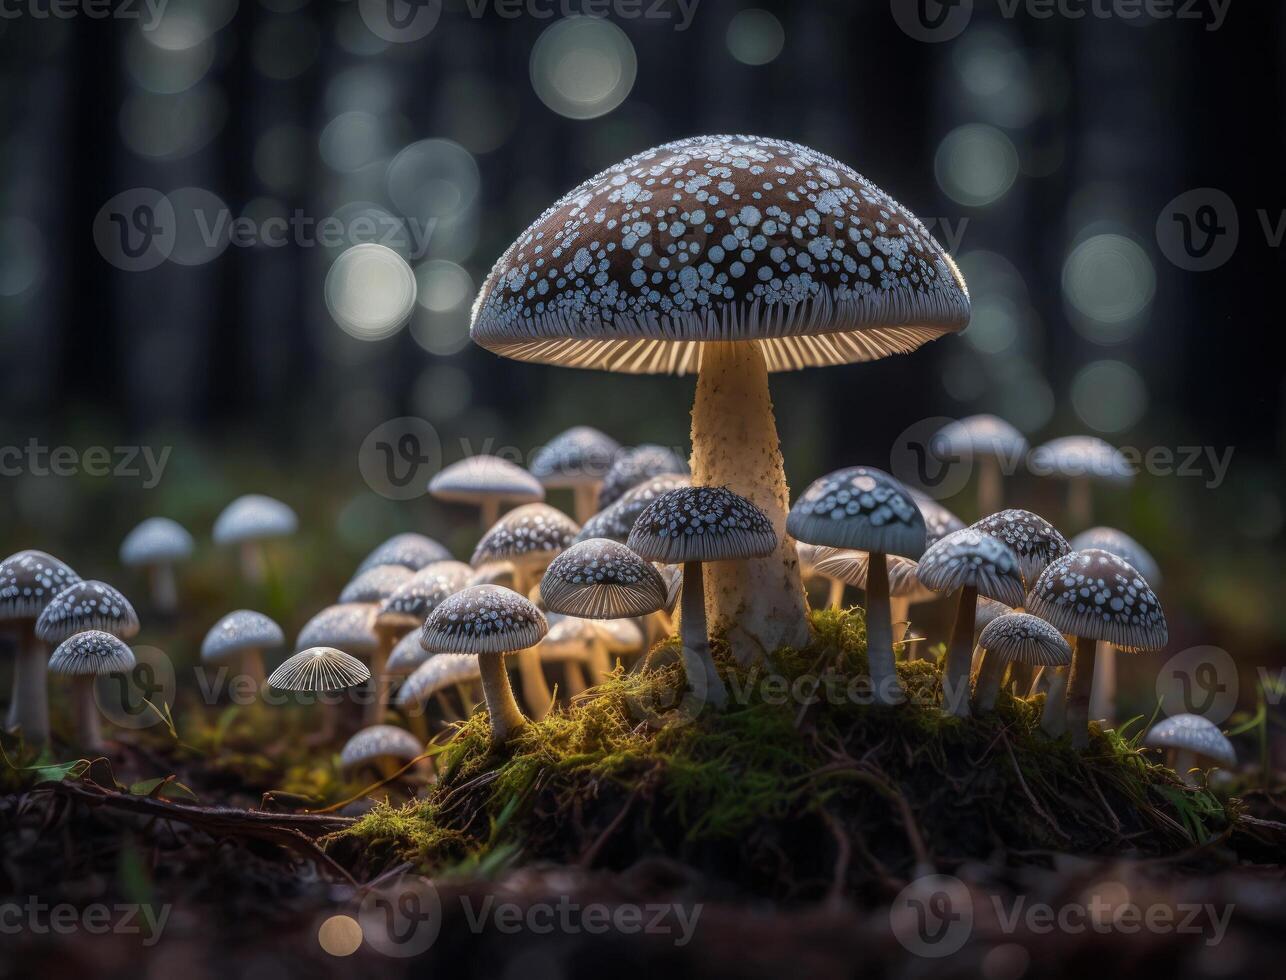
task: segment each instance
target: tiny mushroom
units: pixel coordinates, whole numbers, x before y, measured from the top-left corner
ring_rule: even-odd
[[[257,690],[262,687],[265,678],[263,652],[284,645],[285,639],[281,627],[269,617],[256,611],[241,609],[225,615],[208,631],[202,644],[201,657],[203,663],[216,665],[237,661],[245,675],[253,681]]]
[[[340,755],[340,765],[343,770],[351,772],[366,767],[375,770],[383,780],[393,779],[408,763],[424,754],[424,746],[411,732],[397,726],[380,724],[363,728],[353,735],[342,748]]]
[[[469,690],[481,677],[478,656],[474,654],[434,653],[424,652],[426,658],[411,672],[398,691],[395,703],[403,713],[413,718],[419,715],[430,696],[438,703],[446,720],[455,720],[460,714],[446,699],[446,688],[455,687],[465,716],[471,712],[475,700]],[[417,633],[414,637],[416,645],[424,650]]]
[[[56,646],[75,634],[92,630],[107,632],[121,639],[131,639],[138,634],[140,627],[139,619],[132,605],[118,590],[104,582],[89,580],[69,585],[55,596],[43,610],[36,622],[35,631],[39,638],[52,646]]]
[[[571,490],[574,495],[574,515],[577,522],[583,524],[595,512],[597,493],[622,447],[615,440],[593,427],[580,425],[564,431],[538,450],[532,459],[531,473],[547,490],[558,489]]]
[[[372,550],[360,564],[356,574],[364,572],[371,568],[382,565],[399,565],[416,572],[429,564],[452,559],[449,550],[440,543],[424,535],[412,532],[395,534]]]
[[[354,656],[366,658],[370,665],[370,674],[377,679],[363,712],[365,718],[377,723],[381,720],[386,686],[384,665],[392,645],[385,636],[381,636],[375,629],[374,622],[377,607],[374,602],[347,602],[327,607],[312,617],[298,633],[295,650],[320,647],[340,649]],[[333,720],[328,717],[328,726]]]
[[[431,479],[428,485],[429,493],[437,499],[447,502],[471,505],[480,508],[480,523],[484,530],[491,527],[499,517],[503,505],[543,501],[545,494],[541,483],[528,471],[507,460],[492,455],[475,455],[456,462],[444,468]]]
[[[872,467],[858,466],[835,471],[813,482],[791,508],[786,527],[791,536],[813,544],[867,552],[870,558],[866,579],[866,619],[869,672],[875,703],[890,706],[903,702],[903,691],[896,672],[891,620],[887,554],[918,560],[925,549],[925,522],[908,489],[887,473]]]
[[[99,718],[99,710],[95,702],[93,688],[95,678],[101,675],[125,673],[135,665],[135,656],[123,640],[105,631],[90,630],[74,634],[61,642],[49,660],[49,672],[73,677],[79,745],[93,752],[100,752],[104,749]]]
[[[1048,521],[1029,511],[1018,509],[1008,509],[985,517],[972,525],[973,529],[996,538],[1009,546],[1017,557],[1025,589],[1030,588],[1049,564],[1067,554],[1071,549],[1065,538]]]
[[[978,643],[984,651],[982,664],[978,673],[975,691],[975,706],[979,713],[987,713],[994,709],[1006,665],[1016,664],[1063,667],[1071,662],[1071,648],[1055,627],[1043,620],[1027,613],[1013,613],[997,617],[983,629]]]
[[[1038,476],[1060,478],[1068,481],[1068,518],[1071,526],[1082,527],[1090,523],[1092,514],[1091,482],[1120,487],[1128,487],[1134,480],[1134,470],[1123,454],[1100,438],[1089,436],[1070,436],[1055,439],[1032,449],[1028,457],[1028,470]]]
[[[575,538],[576,543],[598,537],[625,543],[637,517],[658,495],[669,490],[692,485],[689,476],[677,474],[662,474],[647,479],[629,490],[614,502],[590,517]]]
[[[1014,473],[1028,452],[1029,442],[1013,425],[994,415],[980,414],[950,422],[937,432],[931,443],[935,456],[944,461],[976,462],[979,466],[977,490],[979,513],[985,515],[1001,509],[1003,496],[1003,475]]]
[[[177,589],[174,566],[189,559],[195,546],[190,533],[174,520],[163,517],[152,517],[143,521],[128,534],[120,546],[119,557],[125,567],[146,569],[150,577],[152,603],[156,610],[163,613],[171,613],[177,608]]]
[[[662,446],[651,444],[644,444],[618,453],[610,469],[605,475],[597,495],[597,510],[602,511],[623,497],[628,491],[657,476],[689,476],[688,463],[672,450]]]
[[[263,546],[265,540],[293,535],[298,529],[298,517],[287,504],[265,495],[252,494],[242,496],[231,502],[219,515],[214,524],[213,539],[217,545],[239,545],[242,574],[247,581],[257,584],[264,581],[268,571],[266,555]]]
[[[656,568],[625,545],[602,538],[579,542],[556,557],[549,565],[541,581],[541,594],[546,607],[552,612],[591,619],[610,619],[643,616],[664,608],[667,601],[667,585]]]
[[[1144,746],[1167,751],[1167,759],[1181,778],[1190,783],[1195,781],[1192,774],[1198,757],[1228,768],[1235,766],[1237,761],[1234,747],[1218,727],[1203,716],[1185,713],[1172,716],[1156,724],[1144,738]]]

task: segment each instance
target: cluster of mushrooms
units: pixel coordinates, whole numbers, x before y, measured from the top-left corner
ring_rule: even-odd
[[[440,501],[478,509],[483,534],[467,565],[421,534],[403,534],[376,548],[338,598],[300,630],[296,650],[266,681],[273,688],[331,691],[366,685],[365,726],[345,752],[347,758],[413,758],[423,734],[387,724],[391,714],[414,726],[413,710],[432,701],[448,719],[472,708],[479,687],[499,746],[561,697],[587,696],[617,662],[648,670],[645,652],[678,623],[687,682],[713,711],[727,708],[728,690],[710,653],[710,635],[724,635],[740,664],[811,639],[805,578],[830,579],[835,603],[847,584],[865,589],[870,682],[878,705],[904,703],[895,657],[915,644],[894,639],[910,604],[947,592],[960,596],[943,672],[942,707],[957,716],[993,710],[1000,692],[1046,691],[1045,731],[1087,745],[1089,716],[1109,717],[1111,650],[1154,651],[1166,643],[1166,626],[1143,549],[1119,532],[1096,528],[1068,543],[1052,525],[1028,511],[999,509],[1003,474],[1021,436],[998,418],[975,417],[944,429],[934,448],[975,464],[984,518],[969,528],[938,504],[878,469],[857,466],[822,476],[791,505],[768,384],[770,372],[866,362],[910,351],[967,327],[969,292],[956,264],[910,211],[844,163],[797,143],[751,136],[698,136],[645,150],[582,183],[548,208],[500,257],[475,300],[470,336],[487,350],[524,361],[633,374],[696,374],[689,461],[656,444],[624,449],[600,431],[580,426],[552,439],[527,470],[497,457],[475,456],[441,470],[427,488]],[[1128,482],[1129,467],[1101,440],[1073,436],[1029,451],[1029,468],[1068,479],[1070,520],[1088,525],[1091,481]],[[218,624],[207,640],[206,660],[236,656],[252,672],[262,650],[282,641],[279,628],[244,611]],[[220,518],[215,538],[242,546],[243,574],[253,581],[264,573],[259,540]],[[129,560],[152,568],[157,603],[173,593],[170,571],[181,549],[163,547]],[[569,491],[572,516],[544,503],[546,491]],[[511,687],[509,665],[517,667],[523,710]],[[343,712],[330,710],[321,735],[329,736]],[[8,608],[29,617],[37,604],[25,599]]]

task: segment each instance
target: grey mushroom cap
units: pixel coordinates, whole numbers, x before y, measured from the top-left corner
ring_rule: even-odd
[[[534,455],[530,468],[531,474],[547,488],[566,488],[597,485],[605,478],[621,449],[618,442],[593,427],[581,425],[569,429],[558,435]]]
[[[138,616],[130,603],[120,591],[104,582],[91,580],[74,583],[57,594],[42,611],[35,625],[36,636],[49,643],[58,644],[75,634],[90,630],[107,632],[122,639],[130,639],[138,634],[140,627]]]
[[[978,632],[1000,616],[1011,614],[1014,610],[1003,603],[980,596],[976,605],[974,629]]]
[[[60,560],[42,551],[26,550],[11,555],[0,563],[0,621],[36,619],[55,596],[70,585],[81,581],[80,576]]]
[[[421,645],[421,634],[419,630],[413,629],[401,637],[390,652],[385,668],[390,673],[403,675],[411,673],[433,655]]]
[[[1106,551],[1091,549],[1072,552],[1050,565],[1036,582],[1027,600],[1029,610],[1052,624],[1066,634],[1106,641],[1121,650],[1129,652],[1159,650],[1168,643],[1168,628],[1159,600],[1142,575],[1122,559]]]
[[[430,656],[402,684],[396,697],[396,705],[407,707],[421,704],[434,694],[454,685],[475,682],[481,678],[478,657],[474,654],[439,653]]]
[[[55,650],[49,660],[48,669],[51,673],[73,676],[90,676],[126,672],[135,665],[136,660],[132,651],[123,640],[104,631],[90,630],[75,634],[63,641]]]
[[[1215,761],[1227,767],[1234,767],[1237,762],[1234,746],[1214,724],[1202,716],[1193,714],[1178,714],[1161,721],[1148,732],[1143,743],[1150,748],[1186,750]]]
[[[589,620],[569,615],[558,615],[550,624],[549,630],[538,646],[541,661],[549,662],[561,662],[566,661],[583,662],[588,660],[590,648],[598,639],[598,633]]]
[[[845,549],[825,549],[815,566],[816,573],[845,583],[856,588],[866,589],[869,566],[869,553]],[[895,555],[887,555],[886,560],[889,596],[895,598],[905,598],[915,601],[924,601],[935,597],[935,593],[920,582],[917,574],[918,562]]]
[[[690,471],[687,462],[671,449],[653,444],[644,444],[618,453],[611,467],[605,476],[598,492],[597,507],[601,511],[609,507],[624,496],[628,491],[654,477],[669,475],[688,476]]]
[[[640,514],[629,537],[628,547],[646,559],[671,564],[693,561],[737,560],[768,556],[776,548],[777,536],[771,522],[761,510],[748,500],[725,487],[683,487],[662,493]]]
[[[366,682],[371,676],[369,669],[358,659],[343,651],[322,646],[306,648],[295,654],[282,663],[268,678],[269,686],[282,690],[305,691],[332,691],[346,689]]]
[[[1162,582],[1160,567],[1151,553],[1137,541],[1120,530],[1108,527],[1095,527],[1077,534],[1071,541],[1070,548],[1075,551],[1098,549],[1117,555],[1137,570],[1154,589],[1159,588]]]
[[[236,657],[248,650],[260,650],[276,648],[285,644],[285,638],[281,627],[269,617],[256,611],[241,609],[225,615],[208,631],[202,643],[201,658],[204,662],[215,663]]]
[[[601,538],[579,542],[555,558],[546,571],[540,585],[541,596],[546,608],[553,612],[590,619],[611,619],[646,615],[665,607],[668,595],[666,583],[653,565],[621,543]]]
[[[985,517],[973,524],[972,528],[994,537],[1010,546],[1018,558],[1020,571],[1028,588],[1032,585],[1048,565],[1069,552],[1071,547],[1061,533],[1045,519],[1029,511],[1018,509],[1008,509]]]
[[[471,561],[475,568],[497,561],[540,563],[548,560],[569,546],[580,529],[576,523],[557,509],[542,503],[532,503],[517,508],[504,515],[485,533],[475,549]]]
[[[505,459],[488,455],[475,455],[449,465],[434,476],[428,484],[429,494],[444,501],[476,504],[488,498],[517,503],[542,501],[545,496],[544,487],[528,471]]]
[[[943,537],[966,526],[965,522],[940,503],[914,487],[907,487],[924,520],[926,529],[926,547],[935,543]]]
[[[1072,653],[1070,646],[1059,631],[1045,620],[1026,613],[1011,613],[997,617],[984,627],[979,639],[979,646],[1006,661],[1036,666],[1065,666],[1071,663]]]
[[[690,476],[677,474],[662,474],[650,478],[631,488],[622,496],[588,519],[575,538],[576,543],[596,538],[603,538],[625,543],[638,516],[657,496],[666,491],[691,485]]]
[[[415,572],[432,563],[451,559],[451,553],[445,546],[429,537],[411,531],[395,535],[373,549],[359,565],[355,575],[381,565],[401,565]]]
[[[633,373],[689,373],[697,370],[703,341],[756,341],[771,371],[861,361],[915,349],[929,340],[962,329],[969,319],[968,293],[955,265],[917,218],[868,180],[835,159],[793,142],[742,135],[711,135],[679,140],[637,154],[581,184],[548,209],[501,257],[483,285],[474,308],[471,332],[474,341],[489,350],[519,359]]]
[[[1038,476],[1051,476],[1069,479],[1084,477],[1119,486],[1128,486],[1134,481],[1134,471],[1122,453],[1103,440],[1093,436],[1070,436],[1055,439],[1032,449],[1028,457],[1028,469]]]
[[[213,540],[218,544],[231,544],[293,535],[297,531],[298,523],[297,515],[287,504],[265,495],[251,494],[242,496],[233,501],[218,515],[213,530]]]
[[[341,768],[348,769],[382,758],[391,758],[407,762],[423,754],[424,747],[419,740],[407,730],[391,725],[375,725],[363,729],[354,734],[343,747],[340,754]]]
[[[425,648],[437,652],[462,653],[500,653],[517,651],[536,645],[548,630],[548,623],[538,608],[526,598],[509,589],[492,585],[480,585],[470,587],[449,597],[432,612],[424,624],[421,641]]]
[[[995,415],[980,414],[963,418],[944,425],[933,437],[933,449],[943,457],[950,456],[962,459],[990,457],[1002,460],[1019,461],[1028,452],[1029,444],[1025,436],[1011,424]]]
[[[420,624],[436,606],[450,595],[466,587],[473,573],[471,567],[460,562],[448,561],[429,565],[414,574],[400,585],[380,604],[377,614],[377,620],[414,618]]]
[[[918,560],[925,548],[926,529],[923,517],[908,489],[888,473],[871,467],[857,466],[833,472],[814,481],[796,501],[787,518],[787,532],[799,540],[832,547],[890,554]]]
[[[407,566],[392,564],[374,566],[363,571],[359,571],[340,593],[339,603],[376,603],[381,602],[389,597],[415,574]]]
[[[683,578],[683,566],[679,564],[671,564],[654,562],[653,565],[665,582],[667,592],[665,608],[666,612],[673,612],[678,603],[681,593]]]
[[[143,521],[128,533],[120,547],[119,556],[122,564],[128,567],[135,567],[175,563],[185,560],[190,557],[194,549],[194,542],[190,533],[174,520],[164,517],[152,517]]]
[[[1025,604],[1024,585],[1017,556],[1009,546],[995,538],[969,527],[946,536],[925,551],[919,562],[918,575],[921,582],[935,592],[949,592],[967,586],[977,590],[978,595],[996,600],[1012,607]]]
[[[295,649],[301,651],[308,648],[323,647],[335,647],[359,656],[369,656],[378,650],[380,642],[373,628],[373,620],[376,608],[372,603],[346,603],[327,607],[312,617],[303,627],[297,637]]]

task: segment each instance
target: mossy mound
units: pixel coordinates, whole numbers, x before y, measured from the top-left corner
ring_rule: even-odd
[[[442,777],[426,798],[401,807],[380,806],[330,843],[335,854],[371,865],[408,860],[430,873],[491,871],[516,862],[545,861],[620,868],[654,853],[678,859],[740,890],[781,898],[808,898],[887,885],[924,863],[946,864],[1001,855],[1010,860],[1037,860],[1052,853],[1174,855],[1214,841],[1231,830],[1238,813],[1205,790],[1186,787],[1168,769],[1152,764],[1119,731],[1094,732],[1089,750],[1081,754],[1039,732],[1041,698],[1018,700],[1002,694],[994,715],[958,720],[940,711],[940,671],[929,661],[901,662],[897,668],[911,700],[898,708],[874,707],[865,696],[865,632],[860,610],[815,613],[813,643],[804,650],[782,649],[756,668],[738,668],[718,642],[714,652],[732,696],[728,710],[684,713],[685,678],[678,663],[617,675],[583,699],[524,729],[504,752],[492,752],[484,712],[463,723],[436,758]]]

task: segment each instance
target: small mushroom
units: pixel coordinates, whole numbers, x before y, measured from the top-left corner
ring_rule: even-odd
[[[1003,478],[1006,473],[1012,474],[1028,452],[1028,441],[1014,426],[994,415],[979,414],[946,424],[935,436],[932,445],[938,458],[975,462],[979,465],[977,494],[979,511],[983,516],[1001,509],[1003,496]]]
[[[487,455],[475,455],[449,465],[434,476],[428,484],[429,493],[437,499],[447,502],[468,504],[480,508],[480,526],[485,530],[495,524],[500,515],[502,506],[543,501],[545,495],[543,487],[527,470],[499,457]]]
[[[242,496],[230,503],[217,517],[213,530],[213,540],[220,545],[239,545],[242,575],[249,582],[257,584],[264,582],[268,573],[267,559],[263,544],[266,540],[290,536],[296,533],[298,526],[297,514],[286,504],[268,496],[253,494]]]
[[[413,734],[399,727],[381,724],[364,728],[353,735],[342,748],[340,755],[340,769],[351,772],[366,767],[374,769],[383,780],[392,779],[408,763],[424,753],[424,746]]]
[[[175,521],[164,517],[151,517],[138,524],[121,543],[119,555],[122,564],[127,567],[144,569],[149,573],[153,606],[159,613],[172,614],[177,607],[177,589],[174,566],[189,559],[194,549],[194,543],[190,533]]]
[[[137,636],[141,625],[132,604],[118,590],[104,582],[89,580],[69,585],[55,596],[42,611],[35,625],[36,636],[52,646],[56,646],[75,634],[93,630],[106,632],[122,639],[130,639]]]
[[[1100,438],[1088,436],[1072,436],[1054,439],[1030,451],[1027,468],[1037,475],[1068,480],[1068,520],[1073,527],[1083,527],[1090,523],[1092,514],[1091,490],[1093,481],[1111,486],[1126,487],[1133,482],[1134,472],[1124,455]]]
[[[644,444],[618,453],[611,467],[604,478],[597,497],[597,510],[604,510],[623,497],[630,490],[657,476],[690,476],[687,462],[668,448],[652,444]]]
[[[1071,648],[1057,629],[1043,620],[1027,613],[1015,613],[998,616],[983,629],[978,642],[984,652],[975,687],[975,709],[984,714],[994,710],[1006,665],[1021,664],[1029,666],[1065,666],[1071,663]]]
[[[430,612],[444,599],[467,586],[474,570],[463,562],[441,561],[427,565],[397,586],[379,605],[375,619],[375,630],[401,637],[421,626]]]
[[[571,490],[574,496],[574,515],[577,522],[583,524],[595,513],[598,490],[621,450],[619,443],[600,431],[589,426],[581,425],[569,429],[558,435],[533,456],[530,473],[547,489],[560,489]]]
[[[602,538],[624,543],[640,513],[660,494],[669,490],[692,485],[689,477],[677,474],[662,474],[647,479],[630,489],[614,502],[591,517],[573,540],[577,543],[596,538]]]
[[[1177,714],[1158,723],[1144,737],[1144,746],[1165,750],[1168,761],[1185,782],[1196,784],[1192,772],[1199,757],[1227,768],[1233,768],[1237,762],[1234,746],[1216,726],[1203,716],[1192,714]]]
[[[578,542],[552,560],[541,579],[541,594],[546,607],[552,612],[591,619],[614,619],[647,615],[665,607],[667,600],[667,585],[656,568],[625,545],[611,540],[599,538]]]
[[[407,582],[415,573],[404,565],[384,564],[374,566],[358,572],[345,586],[339,596],[339,603],[379,603],[390,597],[398,587]]]
[[[431,538],[417,533],[407,532],[394,535],[371,551],[357,568],[356,576],[379,565],[400,565],[415,572],[432,563],[451,560],[451,554],[445,546]]]
[[[284,661],[268,678],[268,685],[279,690],[328,693],[343,690],[367,683],[371,678],[371,673],[360,660],[340,650],[323,646],[314,646],[302,650]],[[310,744],[328,742],[334,737],[336,714],[334,704],[326,703],[323,707],[323,728],[309,740]]]
[[[398,691],[395,704],[406,714],[416,716],[431,696],[438,703],[447,722],[459,717],[457,710],[446,700],[446,690],[453,687],[457,693],[465,716],[471,713],[474,700],[470,690],[481,678],[478,656],[474,654],[434,653],[424,650],[419,632],[408,637],[423,651],[424,659],[409,675]]]
[[[973,529],[998,539],[1010,547],[1018,559],[1019,567],[1026,588],[1030,588],[1049,564],[1067,554],[1071,549],[1066,539],[1048,521],[1029,511],[1018,509],[1008,509],[983,518],[972,525]]]
[[[96,630],[88,630],[68,637],[56,648],[49,661],[49,672],[73,677],[79,745],[85,749],[101,753],[104,749],[98,709],[94,699],[93,687],[96,676],[123,673],[132,669],[136,662],[134,654],[121,639],[107,632]]]
[[[387,641],[375,631],[374,622],[377,606],[373,603],[343,603],[325,608],[310,619],[299,632],[295,645],[297,651],[313,648],[336,648],[356,657],[364,658],[371,664],[367,676],[384,677],[384,664],[389,648]],[[377,683],[372,685],[363,712],[365,718],[381,718],[384,703],[383,692]],[[318,738],[327,739],[333,735],[338,721],[338,705],[328,705],[324,717],[324,727]]]
[[[254,683],[257,691],[261,689],[265,681],[263,651],[284,646],[285,640],[281,627],[269,617],[256,611],[242,609],[231,612],[220,619],[207,633],[202,644],[201,657],[203,663],[216,665],[237,661],[241,669]]]

